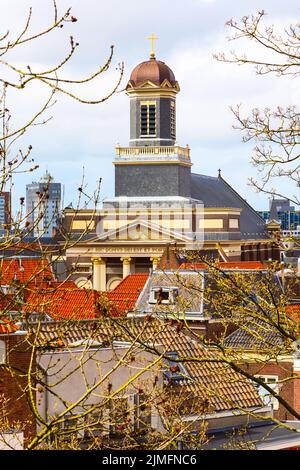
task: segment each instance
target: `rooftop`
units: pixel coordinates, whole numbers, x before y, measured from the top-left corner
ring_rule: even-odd
[[[83,340],[90,340],[104,348],[111,348],[115,342],[121,341],[133,344],[143,349],[147,348],[146,344],[159,346],[166,355],[173,351],[178,352],[178,360],[182,363],[190,379],[182,382],[180,388],[187,398],[192,397],[197,399],[196,403],[209,401],[209,406],[211,411],[233,410],[239,407],[247,408],[252,407],[261,407],[261,402],[258,393],[248,380],[235,372],[227,364],[217,361],[218,357],[216,353],[209,350],[199,343],[193,340],[183,332],[179,322],[172,326],[168,323],[159,319],[136,319],[120,318],[114,319],[102,318],[95,321],[75,322],[56,322],[41,324],[38,328],[32,324],[31,331],[34,335],[37,331],[36,342],[39,347],[45,349],[68,348]],[[195,357],[195,361],[189,360]]]
[[[23,309],[24,313],[31,313],[36,312],[42,314],[47,314],[55,320],[71,320],[94,319],[100,315],[100,306],[99,301],[100,293],[94,290],[83,289],[71,287],[72,288],[66,288],[46,289],[31,293]]]
[[[0,281],[1,285],[11,285],[13,282],[18,281],[23,284],[29,285],[30,283],[37,284],[50,280],[55,280],[52,271],[51,266],[48,260],[44,260],[40,258],[24,258],[20,257],[18,258],[10,258],[0,259]]]
[[[105,297],[113,304],[110,309],[112,313],[121,315],[125,314],[129,311],[133,310],[138,299],[148,279],[149,275],[144,273],[138,273],[129,275],[124,279],[121,282],[113,291],[102,294],[102,298]]]
[[[264,220],[256,212],[221,176],[215,177],[198,174],[191,174],[191,197],[203,202],[205,208],[213,207],[220,208],[238,208],[242,209],[240,217],[240,225],[241,239],[269,239]]]
[[[132,72],[130,77],[129,84],[135,87],[139,86],[148,81],[149,81],[158,86],[162,85],[166,79],[172,86],[176,86],[176,80],[173,72],[164,62],[151,58],[150,60],[142,62],[135,67]]]
[[[259,261],[237,261],[233,262],[220,262],[215,266],[225,270],[258,270],[263,269],[263,264]],[[181,264],[179,269],[192,270],[204,270],[208,269],[211,263],[208,264],[204,262],[186,262]]]
[[[0,334],[10,334],[14,333],[19,330],[19,326],[15,325],[14,323],[4,318],[1,318],[0,321]]]
[[[156,270],[151,274],[142,294],[138,300],[136,307],[136,311],[175,314],[182,312],[186,314],[192,313],[202,317],[202,299],[203,277],[199,273],[193,272],[187,273],[179,272],[176,270]],[[176,301],[166,304],[163,302],[160,304],[154,302],[154,304],[149,303],[150,299],[151,290],[158,288],[166,289],[176,287],[178,288],[178,294],[176,294]]]
[[[268,323],[254,317],[253,319],[246,321],[244,325],[229,335],[225,339],[224,343],[225,347],[242,350],[254,350],[256,351],[261,350],[265,351],[275,347],[276,346],[283,346],[286,353],[286,347],[284,344],[284,339],[277,329]]]

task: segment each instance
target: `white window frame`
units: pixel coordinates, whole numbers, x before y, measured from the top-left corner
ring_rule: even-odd
[[[149,303],[152,304],[157,304],[157,298],[156,300],[155,295],[161,288],[163,293],[167,293],[169,294],[169,298],[161,301],[161,305],[171,305],[175,303],[176,298],[179,294],[178,291],[178,287],[168,286],[162,287],[164,286],[160,287],[152,287],[150,292]]]
[[[133,402],[133,406],[132,407],[134,412],[133,415],[133,426],[134,430],[146,430],[148,426],[150,428],[151,428],[152,416],[152,406],[151,408],[149,397],[146,397],[145,393],[141,394],[136,393],[132,396],[131,401]],[[143,419],[144,411],[149,414],[149,423],[144,423]],[[140,409],[142,403],[146,403],[145,408],[145,410],[141,410],[141,407]],[[140,399],[143,398],[143,400]]]
[[[264,387],[259,385],[260,384],[255,383],[255,384],[258,389],[259,393],[262,398],[264,403],[267,405],[271,405],[274,411],[277,411],[279,408],[279,403],[277,399],[269,394],[269,393]],[[278,376],[274,375],[262,374],[258,374],[254,376],[262,380],[271,388],[278,394],[280,389],[278,381]],[[275,380],[275,384],[274,382],[269,383],[268,380],[272,380],[273,381]]]

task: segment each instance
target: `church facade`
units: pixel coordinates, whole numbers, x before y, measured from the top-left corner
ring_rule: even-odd
[[[64,218],[64,229],[78,241],[65,251],[67,267],[79,286],[90,287],[103,291],[112,289],[129,273],[148,272],[149,268],[156,269],[167,246],[176,246],[177,253],[191,250],[217,254],[224,260],[267,260],[275,256],[265,223],[251,206],[219,174],[215,177],[192,173],[192,164],[189,147],[180,147],[176,141],[176,97],[180,90],[173,71],[151,53],[150,59],[136,66],[132,72],[126,90],[130,103],[130,139],[128,147],[117,147],[114,161],[115,173],[115,196],[104,200],[102,209],[96,211],[65,209]]]

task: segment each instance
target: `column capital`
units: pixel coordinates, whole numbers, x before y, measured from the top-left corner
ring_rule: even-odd
[[[150,260],[152,263],[152,267],[153,271],[157,271],[155,270],[157,269],[160,262],[160,259],[162,258],[158,257],[151,257]]]
[[[97,257],[92,257],[91,260],[94,265],[101,265],[106,264],[106,260],[105,258]]]
[[[123,261],[123,265],[129,265],[131,261],[131,257],[121,257],[120,259],[122,263]]]

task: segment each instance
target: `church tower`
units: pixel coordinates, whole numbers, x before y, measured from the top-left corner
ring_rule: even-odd
[[[129,147],[117,147],[115,162],[115,196],[139,197],[138,198],[155,196],[162,197],[173,196],[190,197],[190,187],[191,169],[190,152],[188,147],[182,148],[176,144],[176,96],[180,89],[173,72],[164,62],[157,60],[152,46],[150,59],[137,65],[132,72],[126,90],[130,100],[130,136]],[[154,38],[152,34],[152,45]]]

